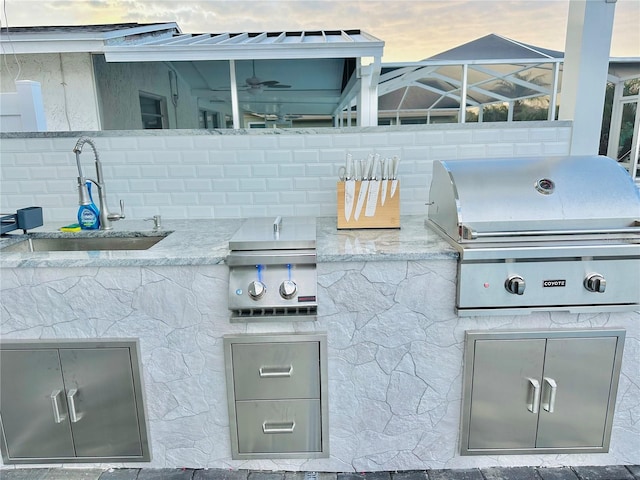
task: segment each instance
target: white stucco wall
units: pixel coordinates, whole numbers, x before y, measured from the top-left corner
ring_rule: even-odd
[[[0,91],[5,92],[16,92],[14,80],[30,80],[40,82],[48,131],[100,130],[100,123],[98,113],[96,92],[94,87],[91,57],[90,53],[67,53],[63,54],[0,55]],[[19,63],[20,75],[16,79]]]
[[[168,128],[190,129],[198,127],[198,111],[197,98],[192,96],[190,87],[178,77],[177,123],[176,119],[176,109],[172,103],[169,76],[169,68],[166,64],[158,62],[118,63],[107,63],[102,55],[94,55],[96,83],[100,98],[102,115],[102,129],[107,130],[142,129],[142,123],[139,96],[141,92],[161,97],[166,98],[167,110]]]
[[[172,103],[169,81],[169,67],[161,62],[138,63],[106,63],[103,56],[85,53],[60,54],[0,55],[0,92],[16,92],[15,80],[20,68],[19,80],[33,80],[41,83],[43,100],[47,126],[47,131],[79,131],[141,129],[142,125],[139,97],[140,91],[166,98],[168,128],[192,129],[199,128],[197,98],[191,95],[190,87],[178,77],[177,122],[176,109]],[[203,109],[218,110],[209,104],[202,104]]]

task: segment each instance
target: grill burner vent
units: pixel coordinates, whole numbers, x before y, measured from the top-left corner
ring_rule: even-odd
[[[309,320],[309,315],[317,315],[317,306],[308,306],[306,307],[286,307],[264,308],[257,308],[237,309],[231,310],[231,321],[264,320],[271,320],[275,319],[285,321],[299,320],[300,319]]]

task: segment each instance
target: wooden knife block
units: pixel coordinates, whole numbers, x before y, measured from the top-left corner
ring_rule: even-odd
[[[382,185],[383,181],[380,182],[377,205],[373,216],[366,216],[365,214],[367,199],[366,197],[357,221],[354,217],[358,196],[362,182],[360,181],[355,181],[355,190],[351,215],[348,222],[345,217],[345,181],[338,182],[337,187],[337,229],[396,228],[400,228],[400,182],[398,181],[396,190],[394,196],[391,198],[391,180],[387,180],[387,192],[384,205],[382,205]]]

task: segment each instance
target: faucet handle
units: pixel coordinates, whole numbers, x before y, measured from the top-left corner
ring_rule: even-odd
[[[154,230],[159,230],[161,227],[161,216],[159,215],[153,215],[155,216],[149,218],[145,218],[144,221],[154,221]]]
[[[108,218],[110,220],[117,221],[125,218],[124,209],[124,200],[121,199],[119,203],[120,203],[120,213],[109,213]]]

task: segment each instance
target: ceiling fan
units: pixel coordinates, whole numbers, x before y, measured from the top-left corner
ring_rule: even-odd
[[[260,114],[264,119],[268,123],[274,123],[278,124],[283,123],[291,123],[291,121],[297,119],[302,118],[302,115],[299,114],[287,113],[282,112],[282,105],[278,104],[273,112],[269,113]]]
[[[246,79],[245,82],[249,93],[254,93],[261,92],[264,86],[271,89],[282,89],[291,88],[291,85],[283,84],[276,80],[269,80],[263,81],[256,76],[255,69],[255,60],[252,60],[252,77]]]

